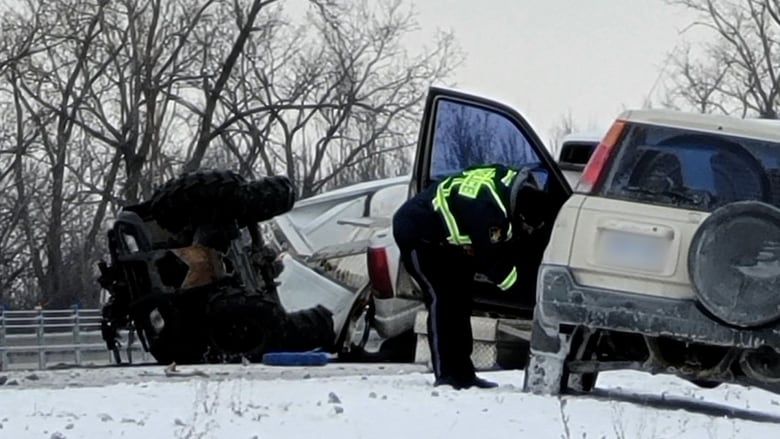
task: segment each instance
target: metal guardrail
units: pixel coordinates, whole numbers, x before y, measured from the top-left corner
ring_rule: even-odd
[[[52,365],[74,365],[79,366],[88,364],[103,365],[114,364],[114,359],[101,336],[101,311],[97,309],[80,309],[75,307],[71,309],[57,310],[34,310],[12,311],[0,309],[0,370],[17,369],[44,369]],[[144,361],[148,361],[147,354],[138,343],[129,344],[127,358],[131,364],[133,353],[137,353]],[[132,334],[126,334],[128,338],[132,339]]]

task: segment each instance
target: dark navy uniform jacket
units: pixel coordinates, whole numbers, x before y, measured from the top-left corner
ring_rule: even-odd
[[[510,217],[511,189],[518,171],[502,165],[485,165],[469,168],[430,186],[405,202],[394,216],[394,234],[400,247],[412,248],[420,244],[448,246],[472,256],[476,272],[481,273],[503,290],[509,289],[517,279],[517,272],[509,243],[513,233]]]

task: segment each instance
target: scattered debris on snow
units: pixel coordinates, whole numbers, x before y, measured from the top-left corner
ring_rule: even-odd
[[[178,370],[175,361],[165,368],[165,376],[170,377],[193,377],[197,376],[207,378],[210,376],[201,370],[195,369],[191,371],[184,371]]]

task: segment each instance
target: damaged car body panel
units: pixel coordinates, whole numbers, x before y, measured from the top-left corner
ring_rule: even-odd
[[[370,244],[376,236],[384,233],[390,222],[390,218],[406,197],[410,179],[409,175],[353,184],[300,200],[291,211],[275,217],[266,223],[273,246],[286,254],[289,260],[313,276],[320,276],[317,288],[327,289],[326,295],[335,297],[339,288],[357,291],[369,291],[372,268]],[[422,307],[421,301],[397,296],[388,300],[376,300],[375,296],[369,296],[362,313],[358,310],[350,314],[345,307],[338,307],[334,317],[337,328],[345,318],[355,344],[345,346],[343,357],[356,361],[375,361],[410,362],[414,359],[414,339],[413,328],[415,315]],[[283,302],[288,298],[299,301],[312,301],[294,287],[282,295]]]

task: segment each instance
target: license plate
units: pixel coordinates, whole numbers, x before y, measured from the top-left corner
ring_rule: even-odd
[[[658,237],[609,230],[602,233],[600,253],[601,258],[606,265],[640,270],[657,272],[663,270],[667,248],[667,241]]]

